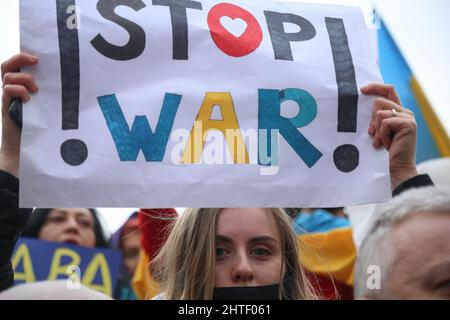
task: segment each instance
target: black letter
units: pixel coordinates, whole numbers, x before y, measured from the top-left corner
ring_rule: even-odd
[[[173,60],[188,60],[188,33],[187,14],[186,10],[187,8],[199,10],[202,10],[202,6],[200,2],[189,0],[153,0],[153,5],[169,6],[170,10],[173,34]]]
[[[288,13],[286,14],[270,11],[264,11],[275,55],[275,59],[280,60],[288,60],[293,61],[292,51],[290,46],[290,42],[297,41],[306,41],[315,37],[316,31],[313,25],[306,19],[300,16]],[[293,23],[300,27],[300,31],[296,33],[286,33],[283,24],[284,22]]]
[[[104,39],[102,35],[98,34],[91,42],[94,48],[103,55],[111,59],[121,61],[131,60],[140,56],[145,49],[146,39],[145,31],[138,25],[118,15],[113,11],[119,6],[124,5],[138,11],[147,6],[140,0],[99,0],[97,7],[98,11],[104,18],[117,24],[125,29],[130,35],[130,39],[125,46],[118,46],[111,44]]]

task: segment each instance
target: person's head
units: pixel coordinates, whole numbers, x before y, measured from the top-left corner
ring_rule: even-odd
[[[355,298],[382,299],[434,299],[445,298],[450,299],[450,191],[431,187],[410,190],[395,198],[381,208],[376,214],[368,233],[360,248],[357,259],[355,294]]]
[[[155,260],[155,265],[162,290],[167,299],[213,299],[214,288],[233,287],[249,287],[279,285],[279,298],[288,299],[301,299],[316,298],[299,262],[299,252],[297,240],[292,227],[292,221],[282,209],[238,208],[223,209],[217,208],[203,208],[201,209],[189,209],[175,220],[170,232],[168,239]]]
[[[141,246],[141,239],[140,224],[137,212],[134,212],[127,220],[121,228],[112,236],[110,240],[110,244],[111,248],[121,250],[123,254],[123,262],[127,276],[132,276],[138,263]]]
[[[55,208],[51,209],[35,209],[25,229],[21,236],[35,238],[48,241],[62,243],[70,243],[85,247],[108,247],[108,245],[96,210],[87,208]]]

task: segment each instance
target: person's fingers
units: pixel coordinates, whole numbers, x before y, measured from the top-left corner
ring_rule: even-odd
[[[373,131],[374,141],[373,139],[373,144],[375,148],[379,148],[381,146],[382,142],[380,138],[380,134],[379,134],[381,122],[385,119],[392,117],[393,117],[393,111],[391,110],[378,110],[375,114],[372,119],[373,125],[372,124]]]
[[[26,102],[30,100],[30,96],[28,91],[27,88],[21,85],[9,84],[8,84],[4,86],[3,91],[2,103],[3,109],[2,108],[3,115],[5,111],[6,112],[13,98],[19,98],[24,102]]]
[[[380,132],[379,136],[382,143],[386,150],[389,150],[392,140],[392,130],[390,125],[392,125],[392,122],[396,121],[400,121],[396,119],[394,120],[393,121],[391,117],[390,119],[387,119],[381,123]]]
[[[392,140],[397,135],[402,133],[406,134],[412,131],[416,130],[417,125],[414,118],[408,117],[406,118],[394,117],[392,118],[388,118],[383,120],[380,125],[379,137],[382,143],[387,150],[389,150],[391,146]]]
[[[395,112],[395,114],[393,110],[380,110],[376,112],[374,122],[375,130],[377,131],[380,129],[381,123],[384,119],[395,117],[402,118],[412,118],[412,116],[408,114],[405,113]]]
[[[403,107],[385,98],[379,97],[375,99],[375,102],[372,109],[372,115],[371,120],[369,124],[369,131],[368,129],[369,134],[373,135],[374,134],[376,129],[375,126],[375,121],[377,112],[381,110],[396,110],[397,114],[403,112]]]
[[[394,109],[398,112],[403,112],[404,109],[401,105],[397,104],[390,100],[383,97],[377,97],[374,104],[373,109],[375,112],[379,110],[390,110]]]
[[[378,110],[375,115],[373,120],[374,124],[373,129],[374,131],[372,135],[374,136],[373,145],[375,148],[379,148],[380,146],[384,144],[382,140],[381,130],[381,126],[382,122],[386,119],[392,118],[415,119],[410,114],[397,112],[394,114],[393,110]]]
[[[3,80],[3,85],[10,84],[22,85],[27,88],[29,92],[34,93],[38,91],[38,87],[32,75],[27,73],[13,72],[9,72],[4,75]]]
[[[361,88],[361,92],[366,95],[377,95],[386,98],[399,105],[401,105],[400,99],[396,91],[395,90],[394,86],[390,85],[380,84],[370,84],[366,86]]]
[[[27,53],[19,53],[1,64],[1,76],[3,80],[4,75],[10,72],[17,72],[22,67],[28,65],[33,65],[39,62],[37,57]]]
[[[401,115],[405,114],[412,117],[415,117],[414,113],[410,110],[392,102],[392,101],[389,100],[381,97],[378,97],[375,101],[372,111],[372,117],[369,125],[369,129],[368,131],[370,135],[374,135],[374,127],[375,125],[374,120],[376,117],[377,112],[381,110],[394,110],[396,111],[396,115]]]
[[[377,131],[374,135],[373,143],[373,147],[377,149],[382,145],[382,144],[379,133]]]

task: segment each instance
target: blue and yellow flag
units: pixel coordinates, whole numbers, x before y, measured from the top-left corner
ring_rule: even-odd
[[[415,77],[386,26],[382,20],[378,33],[379,55],[379,60],[381,72],[385,82],[394,85],[404,106],[413,111],[415,114],[418,127],[417,150],[417,163],[427,160],[446,156],[450,156],[450,140],[441,121],[437,116],[428,100],[419,83]]]

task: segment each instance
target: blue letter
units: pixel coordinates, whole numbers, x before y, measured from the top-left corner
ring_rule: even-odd
[[[298,130],[298,128],[306,126],[312,122],[316,116],[317,110],[317,105],[314,99],[308,92],[298,89],[286,89],[281,91],[275,90],[259,89],[259,130],[263,129],[267,131],[268,137],[267,141],[268,145],[267,149],[269,154],[271,149],[271,140],[272,129],[278,129],[281,134],[289,144],[309,168],[315,165],[318,160],[322,157],[322,153],[311,144]],[[281,103],[289,100],[295,101],[300,106],[300,113],[292,119],[281,116]],[[266,163],[263,165],[271,165]]]
[[[131,131],[129,128],[115,94],[98,97],[98,102],[103,113],[109,129],[114,140],[119,157],[121,161],[136,161],[139,151],[142,149],[146,161],[162,162],[163,160],[169,136],[173,126],[174,119],[178,109],[182,96],[174,94],[166,93],[165,96],[161,113],[155,132],[153,132],[146,117],[144,116],[136,116]]]

